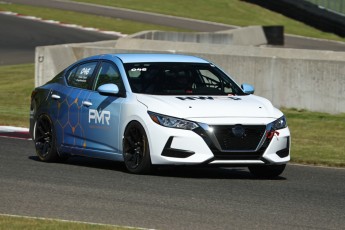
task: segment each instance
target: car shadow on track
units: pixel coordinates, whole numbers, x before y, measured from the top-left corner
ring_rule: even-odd
[[[58,161],[60,162],[54,162],[54,164],[61,164],[78,166],[83,167],[94,168],[108,170],[115,170],[121,172],[127,172],[124,164],[120,162],[113,161],[107,160],[88,158],[86,157],[74,156],[72,157],[67,158],[69,159]],[[37,156],[29,156],[29,159],[32,160],[46,164],[46,162],[42,162]]]
[[[243,167],[221,167],[189,166],[166,166],[164,167],[160,167],[154,172],[153,176],[174,177],[188,178],[203,179],[228,179],[251,180],[285,180],[287,179],[281,176],[276,178],[267,179],[269,178],[259,178],[252,175],[247,168]]]
[[[138,177],[141,176],[145,177],[149,176],[160,177],[190,178],[199,179],[230,179],[237,180],[235,179],[244,180],[286,180],[286,178],[281,176],[274,178],[258,178],[254,176],[249,172],[247,168],[243,167],[216,167],[194,166],[159,166],[155,167],[152,173],[148,175],[137,175]],[[130,174],[126,169],[125,165],[121,162],[117,162],[108,160],[96,159],[84,157],[77,156],[73,156],[64,161],[58,162],[56,163],[60,164],[71,165],[83,167],[102,169],[107,170],[111,170]],[[37,156],[29,156],[29,159],[32,160],[43,163]]]

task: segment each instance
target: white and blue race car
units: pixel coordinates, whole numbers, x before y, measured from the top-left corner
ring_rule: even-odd
[[[53,161],[73,155],[78,155],[124,162],[128,170],[133,173],[149,173],[155,165],[199,165],[246,166],[255,176],[275,177],[281,174],[290,158],[290,135],[285,116],[266,99],[253,95],[254,87],[243,83],[240,88],[229,76],[212,63],[197,57],[172,54],[108,54],[90,57],[79,61],[64,70],[46,84],[35,89],[32,93],[30,120],[30,131],[34,141],[38,157],[43,161]]]

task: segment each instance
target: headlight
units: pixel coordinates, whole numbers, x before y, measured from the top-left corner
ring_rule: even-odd
[[[148,112],[149,115],[154,122],[160,125],[171,128],[176,128],[181,129],[192,130],[199,127],[196,123],[189,121],[177,118],[159,114],[151,112]]]
[[[277,130],[282,129],[287,127],[287,123],[286,118],[287,117],[283,116],[281,117],[275,121],[271,123],[272,127],[273,130]]]

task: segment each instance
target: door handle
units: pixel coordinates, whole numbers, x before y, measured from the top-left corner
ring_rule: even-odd
[[[92,105],[93,104],[89,101],[83,101],[82,103],[83,105],[88,107]]]
[[[60,96],[56,94],[52,94],[51,96],[52,98],[57,100],[60,99]]]

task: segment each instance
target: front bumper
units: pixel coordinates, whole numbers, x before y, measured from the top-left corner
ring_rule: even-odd
[[[187,165],[198,164],[221,165],[241,165],[264,164],[286,164],[290,159],[290,132],[288,128],[281,129],[273,133],[268,130],[262,120],[257,123],[264,127],[261,131],[257,131],[260,136],[255,139],[256,131],[245,129],[249,134],[254,132],[252,139],[245,140],[241,140],[241,137],[234,138],[230,137],[221,138],[214,130],[208,128],[213,127],[204,123],[199,123],[200,127],[194,131],[169,128],[163,127],[153,123],[148,131],[152,163],[158,165]],[[218,125],[219,126],[226,126],[231,128],[234,124]],[[239,142],[239,144],[232,145],[233,142]],[[251,143],[257,140],[257,144]],[[264,123],[268,124],[267,119]],[[244,126],[250,126],[245,124]]]

